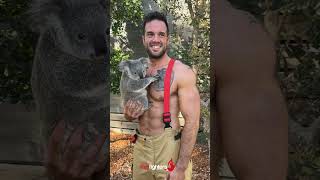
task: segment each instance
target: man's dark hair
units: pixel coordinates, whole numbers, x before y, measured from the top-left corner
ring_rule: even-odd
[[[154,12],[151,12],[147,14],[144,16],[143,27],[143,35],[145,32],[145,27],[146,23],[151,22],[153,20],[159,20],[164,22],[167,28],[167,35],[169,35],[169,29],[166,16],[165,14],[157,11],[152,11]]]

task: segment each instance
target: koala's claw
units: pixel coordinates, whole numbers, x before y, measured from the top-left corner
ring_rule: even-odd
[[[153,82],[159,80],[155,77],[153,76],[148,78],[149,82]]]
[[[156,74],[156,75],[152,77],[156,78],[156,80],[160,80],[161,78],[162,77],[158,74]]]

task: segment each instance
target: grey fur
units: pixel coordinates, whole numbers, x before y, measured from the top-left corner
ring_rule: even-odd
[[[159,77],[159,81],[156,82],[152,84],[152,87],[157,91],[164,91],[164,81],[167,68],[163,68],[159,70],[157,70],[157,73]],[[174,72],[172,70],[171,75],[170,86],[173,82],[174,76]]]
[[[107,13],[108,11],[108,5],[104,4],[104,0],[35,0],[32,4],[30,11],[33,29],[40,33],[33,64],[32,75],[31,80],[33,93],[40,119],[43,124],[42,132],[44,139],[44,147],[46,146],[48,138],[57,122],[60,120],[66,121],[65,142],[67,137],[71,134],[76,127],[80,126],[84,128],[85,132],[83,145],[80,149],[85,150],[89,144],[95,142],[96,134],[106,134],[107,120],[109,119],[108,104],[109,100],[107,75],[108,63],[106,57],[109,57],[107,32],[109,25]],[[103,151],[107,151],[106,147]]]
[[[132,60],[122,61],[119,65],[119,69],[122,73],[120,84],[120,89],[122,100],[122,105],[124,106],[127,102],[128,100],[132,99],[132,100],[141,102],[143,105],[143,110],[147,110],[149,107],[146,88],[153,82],[159,79],[159,77],[158,76],[146,77],[146,70],[148,66],[148,59],[144,58],[140,58],[136,60]]]

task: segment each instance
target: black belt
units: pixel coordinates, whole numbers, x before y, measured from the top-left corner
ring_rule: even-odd
[[[134,141],[133,143],[135,143],[136,139],[138,138],[137,134],[141,134],[137,128],[136,130],[136,134],[133,135]],[[175,140],[177,140],[181,138],[181,131],[179,131],[178,134],[177,133],[174,137]]]

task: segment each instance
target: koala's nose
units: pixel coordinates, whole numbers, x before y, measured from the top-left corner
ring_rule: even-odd
[[[96,57],[105,56],[109,55],[108,54],[108,50],[107,46],[106,37],[104,36],[97,36],[94,41],[94,48]]]

